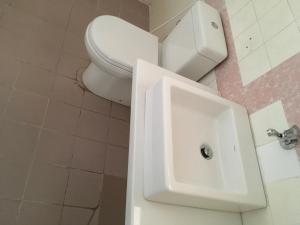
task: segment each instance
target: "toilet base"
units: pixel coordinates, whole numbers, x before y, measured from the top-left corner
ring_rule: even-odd
[[[116,77],[106,72],[101,70],[92,62],[88,67],[83,73],[82,78],[84,85],[92,92],[97,95],[112,101],[128,106],[130,106],[131,98],[131,79],[124,79]]]

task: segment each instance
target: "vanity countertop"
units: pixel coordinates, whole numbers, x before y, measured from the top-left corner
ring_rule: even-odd
[[[144,180],[143,161],[144,163],[144,135],[145,129],[144,124],[145,120],[144,116],[145,112],[145,96],[146,90],[158,81],[164,76],[170,77],[189,83],[189,84],[208,91],[217,94],[215,90],[209,88],[201,84],[190,80],[142,60],[138,60],[138,62],[134,69],[132,89],[131,115],[130,134],[129,163],[128,172],[126,218],[126,225],[212,225],[242,225],[240,213],[235,213],[207,210],[203,209],[164,204],[149,201],[144,198],[143,190]]]

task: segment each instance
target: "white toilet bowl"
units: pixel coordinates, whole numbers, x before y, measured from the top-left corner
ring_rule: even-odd
[[[194,5],[186,14],[162,43],[159,49],[157,37],[119,18],[112,16],[100,16],[93,20],[89,25],[86,32],[85,43],[92,62],[83,74],[83,81],[87,88],[96,94],[110,100],[118,102],[125,105],[130,105],[132,71],[137,59],[141,59],[157,65],[159,57],[158,52],[160,50],[160,66],[196,81],[206,74],[227,57],[227,49],[221,19],[218,11],[202,1],[197,1]]]
[[[116,102],[126,105],[130,105],[131,95],[131,84],[133,67],[137,59],[140,58],[148,61],[154,64],[158,64],[158,41],[157,37],[119,18],[111,16],[100,16],[93,20],[89,25],[86,32],[85,43],[88,53],[91,59],[91,63],[83,74],[83,82],[88,89],[97,95]]]

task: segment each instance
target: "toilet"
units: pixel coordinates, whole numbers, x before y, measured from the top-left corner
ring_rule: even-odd
[[[227,49],[221,19],[219,13],[213,8],[201,1],[197,1],[194,5],[181,20],[163,42],[159,44],[158,38],[150,33],[143,30],[117,17],[105,15],[95,18],[87,27],[85,38],[85,44],[89,55],[91,59],[91,63],[83,73],[82,79],[85,86],[92,92],[97,95],[118,103],[125,105],[130,106],[131,94],[131,85],[133,69],[137,59],[142,59],[165,68],[193,80],[197,81],[227,57]]]

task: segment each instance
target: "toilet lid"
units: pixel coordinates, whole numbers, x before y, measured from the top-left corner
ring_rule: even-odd
[[[131,71],[138,58],[142,59],[154,64],[158,64],[158,38],[155,36],[123,20],[119,18],[112,16],[100,16],[93,20],[89,26],[88,31],[88,40],[95,50],[97,52],[108,61],[112,64],[126,70]]]

